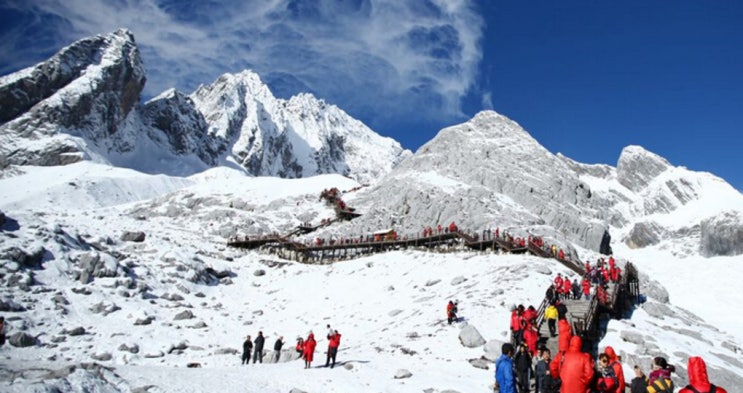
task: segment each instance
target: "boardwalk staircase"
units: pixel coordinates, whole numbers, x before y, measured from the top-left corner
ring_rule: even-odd
[[[572,329],[573,334],[581,337],[584,343],[584,348],[596,348],[596,344],[605,334],[605,325],[600,324],[599,320],[603,317],[611,317],[619,319],[623,317],[640,301],[639,284],[639,276],[635,266],[631,262],[627,262],[624,267],[624,271],[619,281],[610,283],[607,287],[607,299],[606,303],[600,303],[598,296],[593,296],[589,301],[582,298],[578,300],[562,300],[568,309],[567,317]],[[540,305],[537,322],[539,327],[540,343],[546,346],[554,356],[558,351],[558,337],[551,338],[548,326],[544,321],[544,310],[547,306],[547,299],[544,299]]]

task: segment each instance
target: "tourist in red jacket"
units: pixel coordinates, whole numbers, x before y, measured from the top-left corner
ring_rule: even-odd
[[[562,382],[561,393],[586,393],[594,375],[594,371],[593,362],[590,355],[581,351],[582,347],[582,341],[580,337],[575,336],[571,338],[568,350],[564,355],[564,359],[560,368],[560,377]]]
[[[537,319],[538,315],[536,309],[531,305],[524,311],[523,316],[528,325],[529,325],[533,322],[532,321]]]
[[[570,341],[572,337],[572,332],[571,327],[567,319],[563,318],[558,321],[558,348],[559,352],[563,352],[567,351]]]
[[[609,356],[609,365],[613,368],[615,376],[618,378],[618,385],[615,390],[610,391],[612,392],[619,393],[625,393],[625,385],[626,385],[622,366],[615,351],[612,346],[607,346],[604,352]]]
[[[340,342],[341,337],[340,333],[336,330],[334,330],[334,334],[330,336],[329,340],[327,358],[325,367],[328,367],[330,364],[330,368],[334,368],[337,353]],[[332,359],[332,364],[330,363]]]
[[[446,309],[447,317],[448,324],[450,325],[456,320],[457,316],[456,317],[457,309],[457,304],[450,300],[447,305]]]
[[[566,277],[564,281],[563,282],[563,286],[562,293],[564,294],[565,298],[566,299],[570,299],[570,295],[572,288],[572,283],[570,279]]]
[[[690,357],[688,361],[688,369],[689,385],[679,391],[679,393],[706,393],[711,391],[713,385],[710,382],[708,376],[705,361],[700,357]],[[728,393],[725,389],[715,385],[715,393]]]
[[[529,328],[526,329],[523,334],[524,340],[532,357],[537,356],[538,352],[537,351],[537,345],[539,337],[539,334],[535,325],[536,324],[530,324]]]
[[[305,361],[305,368],[310,368],[311,364],[313,360],[315,348],[316,346],[316,342],[314,338],[314,335],[311,331],[304,345],[304,352],[303,357]]]
[[[555,287],[558,291],[562,291],[563,285],[563,278],[561,275],[561,273],[558,273],[556,278],[554,279],[554,283]]]
[[[587,277],[584,277],[581,283],[582,287],[582,291],[584,296],[586,300],[590,300],[590,294],[591,284]]]

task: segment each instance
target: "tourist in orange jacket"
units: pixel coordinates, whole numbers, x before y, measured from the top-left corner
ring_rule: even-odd
[[[689,385],[679,391],[679,393],[702,393],[711,392],[712,385],[709,381],[705,362],[701,357],[690,357],[688,361],[688,369]],[[728,393],[725,389],[715,385],[715,393]]]
[[[615,374],[618,379],[618,385],[613,392],[620,393],[625,393],[625,385],[626,385],[622,366],[615,351],[612,346],[607,346],[604,351],[609,357],[609,364],[613,369]]]
[[[594,375],[594,371],[593,362],[590,355],[581,351],[582,345],[581,337],[575,336],[571,338],[568,350],[564,355],[564,359],[560,368],[560,377],[562,382],[561,393],[586,393]]]

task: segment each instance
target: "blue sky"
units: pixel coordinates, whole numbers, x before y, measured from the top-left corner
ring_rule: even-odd
[[[710,1],[652,1],[490,0],[254,0],[250,1],[174,0],[43,0],[27,1],[7,0],[0,3],[0,74],[4,75],[43,60],[74,40],[126,27],[134,33],[149,75],[144,99],[173,86],[189,94],[201,83],[210,83],[223,73],[254,69],[280,98],[306,90],[340,107],[384,135],[391,136],[413,151],[433,137],[443,127],[464,121],[483,109],[494,109],[518,122],[549,150],[583,162],[615,165],[623,146],[638,144],[668,159],[672,164],[715,173],[741,191],[743,184],[739,151],[743,146],[740,129],[743,122],[743,2],[730,0]]]

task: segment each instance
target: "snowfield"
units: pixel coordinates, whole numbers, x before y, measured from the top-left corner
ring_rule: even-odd
[[[359,184],[335,174],[296,180],[249,177],[222,167],[187,178],[153,176],[91,163],[81,163],[59,168],[27,168],[24,175],[0,179],[0,208],[8,218],[0,235],[1,249],[45,250],[40,266],[27,268],[1,259],[4,275],[32,275],[32,284],[0,287],[3,303],[22,306],[26,311],[3,311],[11,335],[22,331],[37,338],[37,345],[21,349],[7,344],[0,349],[0,389],[4,391],[99,391],[198,392],[209,391],[288,392],[488,392],[493,382],[493,361],[500,353],[500,345],[507,340],[511,305],[538,305],[550,280],[558,273],[574,275],[555,261],[531,256],[466,252],[438,253],[409,250],[385,253],[326,265],[309,265],[281,259],[273,255],[226,247],[226,224],[238,224],[242,234],[284,232],[300,223],[332,216],[332,210],[317,199],[321,190],[332,187],[351,189]],[[736,392],[730,381],[743,382],[743,365],[740,360],[743,325],[741,316],[729,302],[737,300],[736,281],[743,271],[741,258],[676,258],[657,250],[636,251],[614,250],[658,282],[642,282],[647,301],[627,319],[609,321],[600,348],[610,344],[622,355],[628,380],[635,362],[648,369],[651,356],[662,355],[678,366],[681,379],[689,355],[703,355],[714,377],[724,378],[729,392]],[[281,335],[285,340],[283,359],[290,356],[296,339],[313,331],[318,341],[313,368],[305,370],[300,360],[271,363],[274,341]],[[255,338],[260,330],[266,337],[264,364],[240,366],[241,344],[247,334]],[[327,324],[343,334],[335,369],[324,368]],[[86,260],[100,258],[99,270],[109,271],[85,284],[79,279]],[[475,328],[487,343],[468,349],[459,338],[466,324]],[[458,301],[462,320],[449,327],[445,321],[445,304],[451,299]],[[144,231],[144,242],[122,241],[119,236],[128,231]],[[83,369],[80,364],[93,362],[105,367]],[[409,370],[410,378],[394,378],[402,370]],[[202,368],[186,368],[188,363],[198,363]],[[587,259],[596,255],[581,249]],[[663,300],[666,287],[671,301]]]

